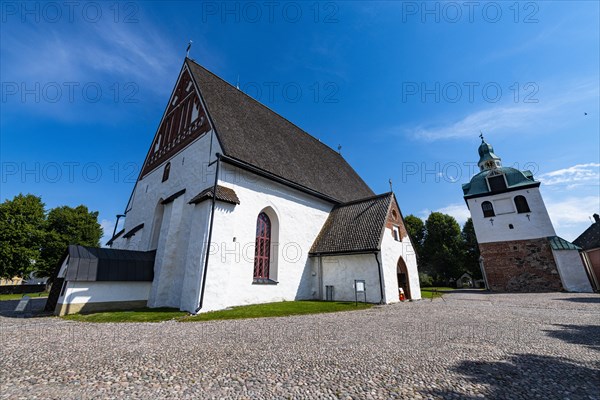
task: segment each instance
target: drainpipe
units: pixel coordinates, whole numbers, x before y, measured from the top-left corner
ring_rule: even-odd
[[[211,244],[215,210],[216,202],[216,198],[218,179],[220,162],[221,154],[216,152],[216,164],[215,179],[213,187],[213,193],[212,200],[210,217],[208,238],[206,251],[205,260],[202,276],[202,281],[200,297],[198,306],[195,311],[195,315],[202,309],[205,289],[206,283],[206,279],[208,267]]]
[[[381,268],[381,264],[378,257],[379,252],[373,252],[374,256],[375,256],[378,267],[379,279],[380,293],[381,299],[379,303],[380,304],[384,304],[384,292],[383,285]]]

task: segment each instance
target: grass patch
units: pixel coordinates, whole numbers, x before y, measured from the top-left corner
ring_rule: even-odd
[[[33,299],[36,298],[44,298],[48,297],[48,293],[46,292],[37,292],[39,293],[35,293],[13,294],[0,294],[0,301],[16,300],[20,300],[23,296],[28,296]]]
[[[233,307],[229,309],[198,314],[181,319],[182,322],[203,321],[237,319],[275,317],[321,313],[326,313],[367,309],[372,307],[372,304],[364,303],[344,302],[312,301],[285,301],[279,302]]]
[[[425,288],[421,288],[421,297],[424,299],[429,299],[438,298],[442,297],[445,292],[447,292],[455,290],[454,288],[448,287],[423,287]]]
[[[275,317],[321,313],[361,310],[371,308],[372,304],[348,302],[302,301],[287,301],[283,302],[270,303],[233,307],[229,309],[209,312],[191,316],[186,312],[170,308],[146,308],[129,311],[117,311],[82,314],[73,314],[62,316],[61,318],[74,321],[99,323],[122,322],[160,322],[174,319],[181,322],[188,322],[220,320],[254,318]]]
[[[186,312],[171,308],[143,308],[138,310],[126,311],[120,311],[102,312],[86,314],[71,314],[60,317],[69,320],[84,322],[104,323],[115,322],[160,322],[180,318],[188,314]]]

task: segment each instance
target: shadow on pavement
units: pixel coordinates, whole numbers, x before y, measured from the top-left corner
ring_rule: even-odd
[[[557,300],[573,302],[580,303],[585,303],[600,304],[600,296],[596,297],[581,297],[567,298],[557,299]]]
[[[10,300],[0,301],[0,317],[17,318],[26,318],[43,317],[52,315],[52,313],[43,311],[47,298],[43,298],[31,298],[26,308],[23,312],[19,312],[15,311],[16,308],[20,301],[19,299],[15,300]]]
[[[562,328],[558,330],[545,330],[548,336],[559,339],[568,343],[587,346],[595,350],[600,351],[600,325],[584,325],[580,326],[576,325],[567,325],[555,324],[554,326]],[[598,379],[600,381],[600,373]]]
[[[484,385],[488,388],[485,398],[489,399],[544,398],[597,399],[600,392],[600,382],[597,369],[576,364],[564,358],[526,354],[517,354],[509,356],[505,361],[464,361],[452,369],[474,384]],[[452,391],[435,391],[423,395],[432,395],[444,398],[456,397],[464,399],[482,398]]]

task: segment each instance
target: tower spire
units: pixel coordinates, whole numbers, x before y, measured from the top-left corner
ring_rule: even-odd
[[[501,167],[501,158],[496,155],[494,151],[493,147],[484,140],[483,134],[480,130],[480,137],[482,141],[478,149],[478,151],[480,158],[478,162],[478,165],[481,171],[498,168]]]

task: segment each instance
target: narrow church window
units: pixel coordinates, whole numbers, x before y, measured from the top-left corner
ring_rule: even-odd
[[[169,162],[165,165],[162,178],[162,182],[165,182],[169,178],[171,163]]]
[[[487,201],[486,201],[482,203],[482,208],[484,216],[485,217],[491,217],[495,216],[495,213],[491,202]]]
[[[259,214],[257,219],[255,248],[254,271],[254,279],[269,279],[270,252],[271,232],[271,222],[268,216],[264,212]]]
[[[393,236],[396,241],[400,241],[399,228],[397,226],[393,226]]]
[[[519,195],[514,198],[515,205],[518,213],[526,213],[530,212],[530,209],[528,205],[527,201],[525,197],[521,195]]]

